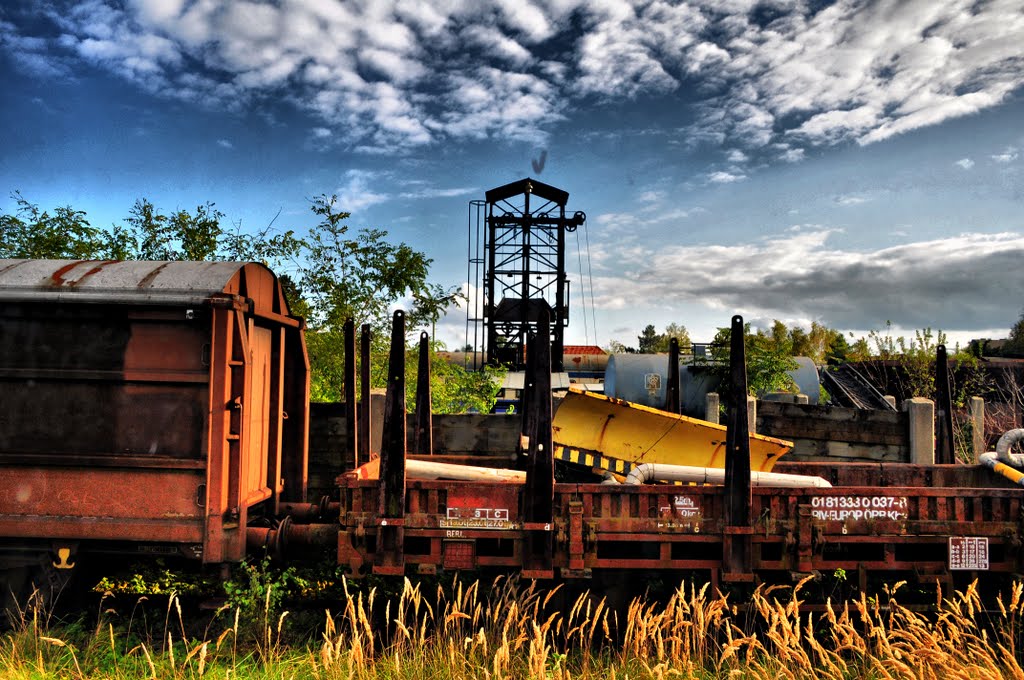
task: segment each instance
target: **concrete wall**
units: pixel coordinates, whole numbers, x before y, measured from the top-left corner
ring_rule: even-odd
[[[792,461],[832,461],[873,460],[881,462],[906,462],[910,461],[909,419],[907,413],[900,412],[868,410],[765,401],[758,403],[757,433],[794,441],[794,449],[784,459]]]

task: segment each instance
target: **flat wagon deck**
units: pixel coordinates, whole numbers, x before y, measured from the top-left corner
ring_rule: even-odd
[[[843,572],[863,590],[874,577],[951,583],[984,574],[1016,575],[1020,572],[1023,489],[981,465],[921,465],[886,463],[777,463],[774,472],[822,477],[832,488],[776,488],[751,486],[749,467],[742,469],[747,432],[745,414],[731,414],[725,485],[553,483],[550,391],[545,391],[542,347],[523,419],[525,483],[405,480],[403,437],[394,437],[381,453],[379,481],[343,474],[339,479],[338,560],[357,574],[395,574],[499,567],[537,578],[587,578],[602,573],[621,573],[623,580],[652,569],[667,574],[692,573],[716,585],[723,582],[788,581],[810,574]],[[733,348],[733,372],[742,370],[742,346]]]
[[[377,513],[381,489],[376,481],[344,480],[341,490],[338,560],[358,573],[432,573],[440,569],[523,568],[531,533],[551,542],[550,560],[526,575],[536,576],[588,577],[596,570],[696,572],[711,581],[785,580],[814,572],[833,573],[840,569],[858,577],[863,587],[871,574],[904,575],[949,581],[953,571],[1016,574],[1020,570],[1021,490],[1001,484],[982,466],[936,466],[813,463],[784,465],[785,471],[831,477],[836,485],[830,489],[752,488],[750,521],[745,527],[728,526],[723,519],[727,488],[718,486],[554,484],[552,521],[539,526],[521,521],[522,489],[519,485],[444,481],[409,481],[406,492],[406,512],[402,518],[381,519]],[[402,530],[402,544],[385,554],[377,547],[381,524]],[[742,570],[730,570],[725,557],[734,544],[747,544],[749,559]]]

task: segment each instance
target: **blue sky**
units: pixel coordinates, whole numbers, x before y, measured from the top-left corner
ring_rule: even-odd
[[[262,229],[280,212],[274,227],[303,230],[313,224],[308,198],[337,192],[354,225],[379,227],[433,257],[432,279],[449,286],[466,284],[467,205],[489,189],[529,175],[570,192],[569,209],[586,211],[588,223],[569,244],[572,310],[566,342],[606,345],[613,338],[632,345],[644,325],[684,324],[695,340],[707,340],[737,312],[755,324],[819,322],[860,335],[891,322],[898,333],[928,326],[943,329],[953,342],[975,337],[1004,337],[1024,306],[1024,4],[1009,2],[915,0],[822,2],[557,0],[336,1],[92,0],[85,2],[16,2],[0,5],[0,211],[13,211],[13,190],[45,208],[68,204],[85,211],[97,227],[123,222],[136,198],[146,197],[166,212],[211,201],[243,229]],[[450,346],[463,343],[465,317],[454,310],[437,331]],[[539,173],[531,167],[544,151],[547,159]]]

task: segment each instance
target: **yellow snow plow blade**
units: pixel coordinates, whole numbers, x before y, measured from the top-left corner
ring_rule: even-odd
[[[703,467],[725,468],[726,427],[686,416],[677,415],[622,400],[583,391],[571,387],[554,415],[552,424],[556,458],[572,462],[622,473],[641,463],[657,463]],[[779,457],[792,449],[792,442],[752,433],[750,439],[751,471],[769,472]]]

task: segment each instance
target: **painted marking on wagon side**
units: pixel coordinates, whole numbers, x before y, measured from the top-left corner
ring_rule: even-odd
[[[663,517],[674,515],[680,518],[689,519],[697,518],[701,516],[701,509],[698,501],[694,498],[689,496],[675,495],[671,506],[661,506],[658,513]]]
[[[813,496],[811,502],[813,519],[825,521],[866,520],[878,519],[896,521],[908,519],[908,502],[906,497],[878,496]]]
[[[985,537],[949,537],[949,570],[989,570],[989,539]]]
[[[439,519],[439,527],[445,529],[479,529],[512,530],[518,528],[518,523],[510,520],[508,508],[470,508],[448,507],[446,513],[446,517]]]

